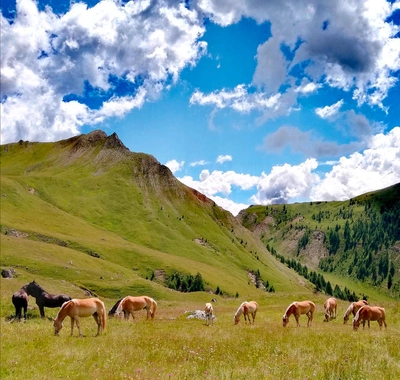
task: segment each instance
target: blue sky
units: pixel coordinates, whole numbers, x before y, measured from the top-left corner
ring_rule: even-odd
[[[65,1],[1,0],[1,144],[21,140],[55,141],[101,128],[108,134],[115,132],[131,151],[151,154],[161,163],[167,165],[179,180],[205,194],[234,215],[251,204],[291,203],[300,201],[341,200],[400,182],[400,1],[372,0],[339,0],[332,2],[320,0],[284,0],[277,2],[222,0],[139,0]]]

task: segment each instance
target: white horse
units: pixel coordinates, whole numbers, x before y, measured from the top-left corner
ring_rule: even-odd
[[[213,307],[211,303],[207,303],[206,302],[205,307],[206,325],[213,325],[214,313]]]
[[[243,314],[245,323],[246,323],[246,320],[251,324],[249,313],[252,317],[252,321],[254,326],[254,322],[258,308],[258,303],[255,301],[249,301],[251,302],[244,301],[239,307],[236,312],[234,316],[234,322],[236,326],[239,323],[241,315]]]

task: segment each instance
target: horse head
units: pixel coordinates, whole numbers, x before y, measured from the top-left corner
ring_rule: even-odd
[[[58,335],[63,326],[62,322],[61,322],[56,318],[54,319],[53,320],[53,324],[55,331],[55,335]]]
[[[283,315],[282,322],[283,320],[283,327],[284,327],[288,324],[289,320],[287,316],[285,315],[287,314]]]

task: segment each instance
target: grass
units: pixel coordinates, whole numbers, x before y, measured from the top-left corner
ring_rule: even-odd
[[[0,323],[2,336],[1,345],[1,379],[53,379],[57,378],[86,379],[280,379],[395,379],[400,377],[400,327],[398,303],[386,304],[388,329],[380,331],[377,322],[371,323],[371,328],[354,332],[351,325],[343,325],[342,317],[348,303],[340,302],[338,318],[328,323],[324,323],[322,309],[323,297],[315,296],[317,312],[311,329],[306,327],[306,316],[300,318],[301,327],[297,328],[292,316],[288,327],[282,328],[281,316],[292,298],[289,294],[267,296],[259,300],[260,307],[254,326],[244,325],[243,317],[236,327],[233,323],[233,315],[241,300],[222,300],[213,305],[217,319],[212,326],[206,326],[204,321],[187,319],[184,311],[202,308],[204,303],[200,301],[169,301],[159,300],[156,318],[152,321],[145,321],[145,311],[137,312],[135,321],[127,321],[109,318],[106,333],[95,338],[96,326],[92,318],[86,318],[81,321],[84,337],[71,336],[69,319],[65,320],[60,336],[56,337],[50,319],[41,320],[37,309],[30,310],[27,322],[11,323],[7,318],[13,313],[10,305],[3,309]],[[48,316],[56,316],[57,309],[46,309]],[[105,300],[108,311],[115,300]]]

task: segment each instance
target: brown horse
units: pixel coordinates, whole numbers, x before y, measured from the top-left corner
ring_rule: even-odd
[[[326,300],[324,304],[324,311],[325,321],[328,322],[333,319],[336,318],[337,306],[337,302],[336,298],[332,297]]]
[[[308,321],[307,326],[310,327],[313,319],[313,315],[315,310],[315,305],[313,302],[309,301],[302,301],[300,302],[294,302],[288,306],[287,310],[283,316],[283,327],[285,327],[289,322],[289,317],[293,314],[295,317],[297,323],[297,327],[300,327],[299,320],[301,314],[306,314],[308,317]]]
[[[369,305],[367,301],[365,300],[360,300],[356,302],[352,302],[349,306],[344,315],[344,324],[347,324],[350,314],[353,314],[354,317],[358,311],[362,306]]]
[[[54,308],[61,307],[64,302],[71,300],[71,297],[63,294],[55,295],[47,292],[38,284],[34,281],[33,281],[25,286],[27,294],[34,297],[39,308],[41,317],[45,319],[44,307]]]
[[[119,316],[123,311],[125,319],[129,319],[129,315],[131,314],[133,319],[135,319],[133,311],[136,311],[146,309],[147,311],[147,320],[150,316],[153,320],[156,311],[157,305],[156,301],[150,297],[146,296],[139,296],[135,297],[131,296],[127,296],[121,300],[115,312],[115,316]]]
[[[82,332],[80,326],[80,317],[88,317],[93,316],[98,326],[96,337],[101,331],[105,331],[107,318],[106,311],[104,304],[99,298],[90,298],[88,299],[73,299],[64,303],[61,307],[55,319],[53,319],[53,324],[55,331],[55,335],[58,335],[63,326],[62,322],[68,315],[71,319],[71,337],[73,334],[74,325],[76,322],[79,332],[79,336],[82,336]]]
[[[24,320],[26,321],[27,316],[28,300],[29,299],[28,295],[26,291],[26,285],[25,284],[20,290],[15,292],[12,296],[12,302],[15,308],[16,319],[20,320],[22,316],[22,309],[24,309]]]
[[[206,303],[205,305],[205,309],[206,325],[210,325],[209,324],[213,325],[214,314],[213,307],[211,303]]]
[[[377,321],[381,330],[383,323],[386,329],[387,325],[385,319],[385,309],[381,307],[373,307],[366,305],[360,308],[357,313],[353,320],[353,328],[356,332],[359,327],[361,321],[363,325],[363,330],[365,327],[365,322],[368,321],[368,328],[370,328],[370,321]]]
[[[236,312],[234,316],[234,322],[236,326],[240,321],[240,317],[243,313],[245,322],[246,324],[246,320],[251,324],[249,313],[252,317],[252,322],[254,326],[254,323],[255,319],[258,308],[259,307],[257,302],[255,301],[248,301],[250,302],[244,301],[239,307]]]

